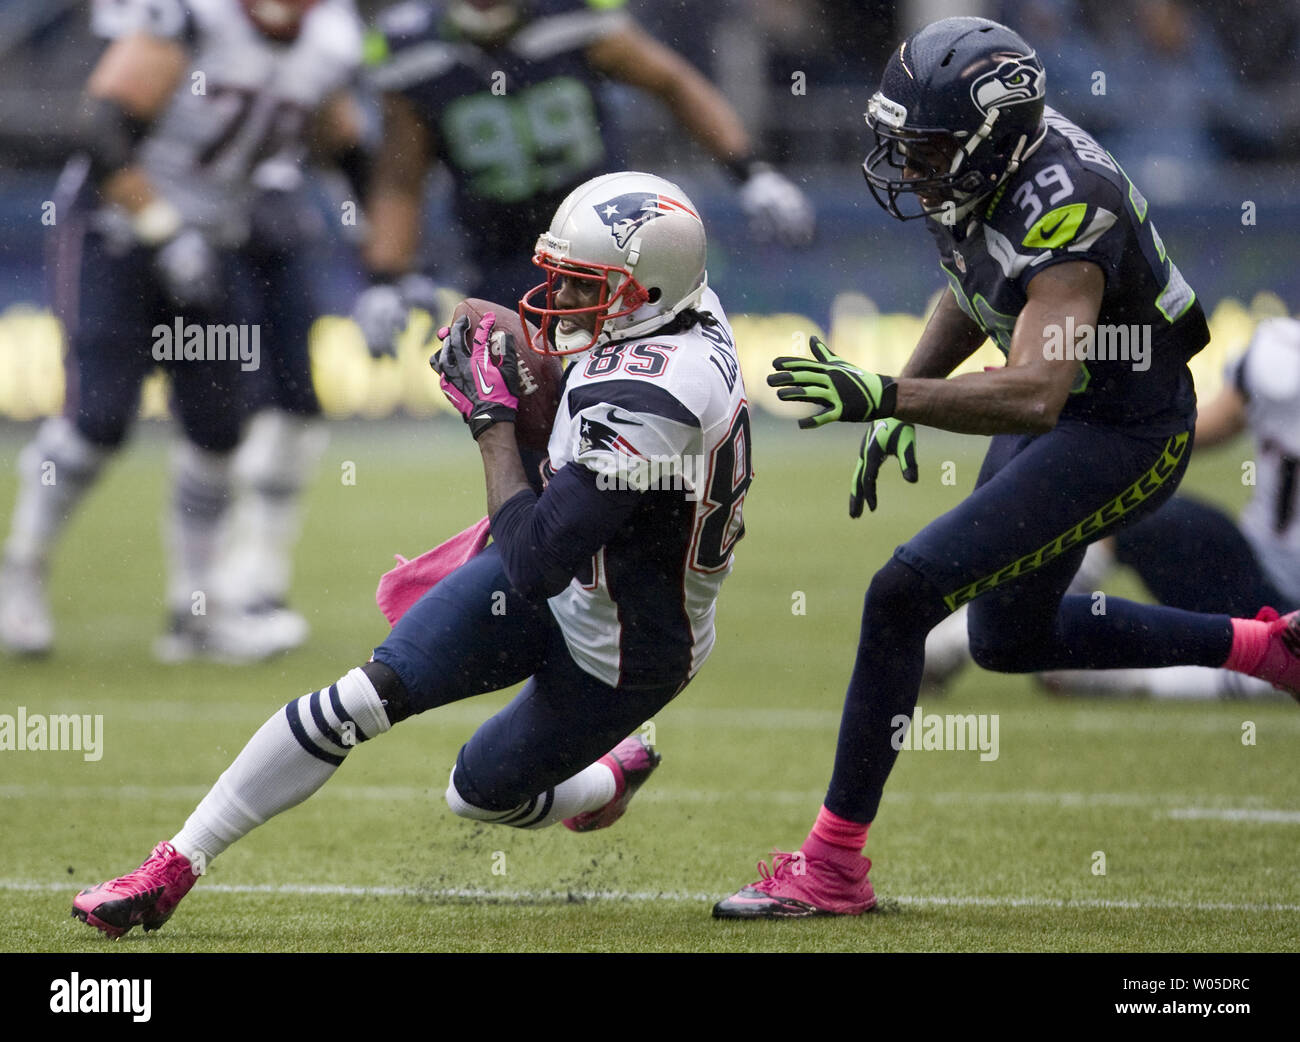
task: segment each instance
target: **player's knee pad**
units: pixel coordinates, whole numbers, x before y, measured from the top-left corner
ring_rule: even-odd
[[[182,441],[175,446],[173,454],[173,468],[176,502],[187,517],[211,521],[220,517],[227,507],[230,493],[230,472],[231,458],[229,454],[206,451],[190,442]]]
[[[196,430],[192,428],[186,428],[185,433],[190,442],[201,450],[214,454],[231,455],[238,446],[240,433],[238,424],[232,422],[217,429]]]
[[[236,456],[235,469],[237,478],[241,484],[272,495],[293,495],[300,491],[324,451],[327,435],[322,425],[310,418],[293,415],[278,409],[267,409],[256,414],[250,421]]]
[[[471,820],[490,822],[497,820],[503,813],[498,810],[490,810],[476,805],[465,798],[460,791],[456,783],[457,768],[453,768],[445,795],[446,802],[450,810],[458,816]]]
[[[973,624],[970,631],[969,647],[973,661],[982,668],[993,672],[1008,673],[1023,673],[1032,672],[1042,666],[1038,659],[1041,654],[1042,641],[1038,638],[1027,641],[1013,641],[991,636],[984,632],[978,634]]]
[[[549,789],[539,795],[529,795],[510,790],[483,792],[474,784],[463,764],[466,749],[462,748],[456,765],[452,772],[446,795],[448,806],[457,815],[469,819],[520,828],[532,828],[551,823],[548,816],[553,809],[555,790]]]
[[[21,450],[19,461],[20,471],[27,480],[34,479],[42,483],[65,481],[82,484],[92,481],[115,446],[95,443],[67,417],[57,416],[46,420],[37,431],[36,437]]]
[[[360,671],[366,676],[373,687],[383,707],[386,718],[390,726],[411,716],[414,712],[409,693],[397,673],[385,664],[372,660],[360,667]]]
[[[1059,607],[1059,601],[1039,610],[1025,610],[1024,605],[1031,602],[1028,594],[1022,590],[1020,596],[995,589],[971,602],[968,611],[969,647],[973,662],[986,670],[1003,673],[1026,673],[1042,668],[1041,655],[1043,647],[1051,644],[1055,618]]]
[[[243,433],[243,421],[238,399],[231,389],[218,386],[211,390],[211,399],[197,404],[191,399],[195,392],[192,387],[186,387],[186,404],[177,408],[177,415],[186,441],[200,451],[215,455],[233,456]]]
[[[939,591],[928,580],[912,567],[893,556],[874,576],[868,589],[864,604],[864,623],[891,628],[902,626],[917,629],[923,637],[949,612]]]
[[[131,424],[136,403],[134,397],[127,403],[117,403],[111,395],[104,400],[94,399],[90,402],[82,401],[77,409],[75,421],[69,423],[80,439],[100,451],[111,452],[121,447],[127,436]]]
[[[525,829],[533,829],[552,824],[555,816],[552,812],[554,797],[553,789],[530,799],[503,808],[489,809],[467,799],[457,782],[458,767],[452,771],[445,799],[449,807],[456,815],[467,819]],[[470,793],[476,801],[481,799],[471,788]]]

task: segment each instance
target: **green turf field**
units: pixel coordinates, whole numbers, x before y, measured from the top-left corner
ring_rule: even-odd
[[[79,752],[0,752],[0,949],[7,951],[981,951],[1300,950],[1300,710],[1288,700],[1204,705],[1060,701],[1039,694],[1028,679],[969,672],[927,710],[998,715],[999,758],[982,763],[977,752],[903,752],[868,845],[881,911],[861,919],[725,925],[709,919],[710,903],[754,878],[757,857],[801,842],[825,792],[866,581],[895,545],[970,489],[983,441],[921,431],[922,486],[884,477],[879,514],[850,523],[844,506],[857,433],[845,428],[799,435],[766,420],[756,429],[756,481],[747,504],[748,533],[720,604],[718,649],[695,683],[653,723],[665,763],[616,828],[579,837],[559,827],[538,834],[476,826],[450,815],[441,798],[457,748],[502,699],[484,698],[430,713],[359,749],[319,795],[256,831],[221,858],[160,933],[133,932],[114,946],[67,914],[76,889],[134,868],[158,840],[169,837],[256,727],[279,706],[362,662],[387,631],[372,594],[394,551],[411,556],[480,516],[483,498],[476,453],[456,422],[337,426],[315,489],[297,566],[297,604],[314,622],[309,646],[272,664],[244,668],[155,665],[149,650],[163,619],[159,523],[165,490],[165,447],[154,426],[122,457],[70,527],[52,577],[59,626],[57,654],[39,663],[0,662],[0,712],[103,714],[103,758],[88,763]],[[1198,461],[1186,485],[1237,505],[1246,443]],[[0,509],[6,527],[13,496],[12,461],[29,428],[0,431]],[[1244,722],[1254,723],[1255,745],[1242,744]],[[345,461],[355,464],[355,485],[341,481]]]

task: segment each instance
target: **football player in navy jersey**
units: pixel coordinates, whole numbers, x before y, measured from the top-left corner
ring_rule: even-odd
[[[728,101],[684,59],[640,29],[619,0],[414,0],[385,11],[371,40],[372,81],[384,96],[384,135],[366,208],[370,225],[365,261],[375,285],[362,294],[353,313],[374,354],[391,351],[394,336],[404,328],[409,305],[428,306],[430,285],[417,269],[425,178],[436,160],[450,172],[454,187],[454,210],[466,233],[477,280],[468,293],[497,301],[516,299],[534,274],[527,265],[535,229],[546,223],[560,201],[578,184],[611,167],[605,132],[609,121],[598,82],[604,77],[639,88],[663,102],[678,124],[732,172],[740,186],[740,200],[758,231],[790,243],[807,243],[813,232],[813,210],[796,186],[756,157],[749,137]]]
[[[768,380],[782,399],[817,406],[800,427],[843,421],[870,423],[852,481],[850,515],[876,504],[876,477],[884,459],[897,455],[908,480],[916,481],[915,424],[993,437],[972,495],[903,545],[873,578],[866,596],[857,659],[846,697],[832,779],[819,818],[799,851],[760,865],[760,879],[714,906],[717,918],[769,918],[862,913],[876,904],[862,848],[918,698],[927,632],[954,609],[969,603],[969,644],[977,664],[1001,672],[1179,665],[1224,667],[1263,678],[1300,698],[1300,614],[1242,619],[1108,599],[1106,614],[1093,615],[1091,598],[1064,595],[1088,544],[1153,511],[1171,496],[1188,464],[1196,400],[1187,361],[1209,340],[1203,312],[1155,230],[1146,200],[1117,163],[1090,135],[1044,105],[1046,74],[1030,46],[1010,29],[980,18],[951,18],[921,29],[894,51],[866,116],[877,142],[864,167],[872,193],[892,216],[922,218],[935,240],[949,286],[899,378],[861,371],[813,339],[812,358],[778,357]],[[1007,355],[1006,367],[947,378],[988,337]]]
[[[259,824],[308,797],[330,778],[353,747],[417,713],[527,680],[519,696],[482,726],[460,750],[445,796],[453,812],[475,821],[535,829],[560,822],[578,833],[611,826],[660,759],[637,729],[688,685],[714,648],[716,601],[743,532],[743,504],[753,476],[749,414],[733,338],[719,299],[706,285],[704,227],[691,200],[675,185],[649,174],[623,172],[598,177],[571,192],[536,245],[535,263],[545,274],[545,290],[520,302],[542,324],[535,349],[572,356],[549,442],[549,481],[539,496],[527,479],[514,434],[520,386],[514,344],[489,315],[474,329],[465,317],[441,333],[446,343],[433,360],[448,397],[464,417],[481,453],[493,543],[438,581],[402,615],[370,660],[327,687],[292,701],[262,726],[170,842],[163,842],[137,871],[77,894],[72,913],[115,938],[137,924],[153,930],[164,923],[207,863]]]

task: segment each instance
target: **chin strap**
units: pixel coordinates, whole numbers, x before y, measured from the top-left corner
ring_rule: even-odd
[[[1023,151],[1027,141],[1027,135],[1022,135],[1012,153],[1002,179],[1004,181],[1014,175],[1018,170],[1024,157]]]
[[[991,110],[980,127],[971,137],[967,143],[957,150],[950,168],[950,174],[957,173],[966,160],[970,158],[979,144],[988,138],[1000,114],[1000,109],[995,108]],[[1038,133],[1031,145],[1027,134],[1021,135],[1010,157],[1007,167],[998,182],[1002,182],[1017,172],[1023,161],[1030,157],[1044,139],[1046,132],[1046,123],[1040,123]]]
[[[1024,161],[1029,158],[1044,140],[1047,128],[1045,123],[1040,123],[1038,133],[1033,142],[1029,143],[1028,134],[1022,134],[1012,152],[1005,170],[998,180],[996,187],[1002,186],[1017,172]],[[1001,111],[995,108],[991,110],[983,123],[966,144],[957,150],[950,168],[950,174],[956,174],[980,143],[988,138]],[[942,223],[952,223],[972,212],[990,192],[985,192],[967,199],[946,216],[942,211],[929,215]]]
[[[1017,172],[1024,160],[1028,159],[1044,140],[1047,128],[1045,123],[1040,123],[1039,131],[1031,145],[1027,134],[1022,135],[1012,153],[1002,180],[1003,182]]]

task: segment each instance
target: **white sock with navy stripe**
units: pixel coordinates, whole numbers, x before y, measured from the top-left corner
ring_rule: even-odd
[[[43,565],[69,516],[94,484],[111,450],[91,443],[66,417],[58,416],[46,420],[38,430],[35,439],[21,450],[18,459],[19,489],[12,517],[11,532],[4,554],[17,563]]]
[[[384,707],[369,678],[357,667],[330,687],[290,702],[259,729],[197,807],[171,842],[181,854],[205,864],[262,822],[308,798],[328,780],[354,745],[391,728]]]
[[[168,607],[174,614],[187,615],[192,609],[196,593],[202,592],[205,597],[212,597],[213,566],[218,548],[222,522],[226,514],[230,498],[231,455],[203,450],[186,441],[181,441],[173,449],[173,491],[167,514],[167,539],[170,567],[168,583]]]
[[[454,768],[446,794],[446,802],[455,814],[469,819],[527,829],[540,829],[582,813],[600,808],[615,797],[616,781],[610,767],[597,761],[568,779],[509,810],[497,812],[486,810],[467,803],[456,788]]]

